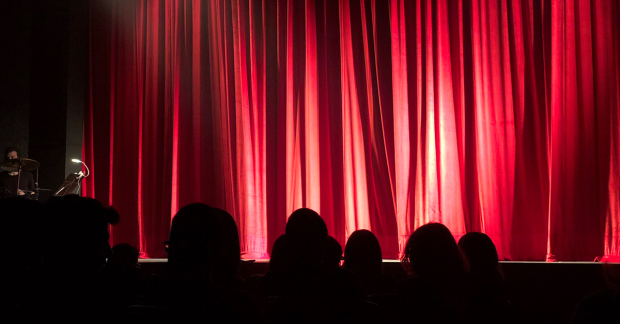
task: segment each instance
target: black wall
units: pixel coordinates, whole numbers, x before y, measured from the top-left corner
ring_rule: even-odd
[[[18,146],[23,156],[34,159],[42,163],[39,171],[39,188],[55,189],[61,184],[68,173],[80,171],[81,166],[70,162],[72,158],[81,158],[83,125],[83,113],[86,102],[88,55],[88,1],[80,0],[23,0],[19,1],[0,1],[0,17],[2,24],[3,43],[1,51],[3,66],[7,68],[0,77],[0,146]]]
[[[72,157],[81,159],[83,110],[85,106],[86,98],[88,55],[88,1],[76,0],[57,0],[53,1],[35,1],[32,11],[31,76],[31,95],[29,145],[30,155],[41,163],[39,174],[40,188],[54,189],[60,185],[68,173],[80,171],[81,167],[71,162]]]
[[[28,157],[29,127],[28,129],[30,100],[29,98],[30,90],[29,86],[30,66],[31,3],[27,1],[1,1],[0,6],[0,62],[2,62],[0,66],[0,152],[4,153],[4,147],[15,146],[19,148],[22,157]],[[2,155],[0,161],[5,160]]]

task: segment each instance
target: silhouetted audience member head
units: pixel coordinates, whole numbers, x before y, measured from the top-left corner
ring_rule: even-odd
[[[106,263],[105,272],[102,288],[104,293],[103,297],[109,304],[113,305],[109,311],[118,310],[134,303],[140,294],[140,277],[139,250],[130,244],[122,243],[115,245],[112,249],[112,254]]]
[[[183,207],[174,218],[172,223],[168,251],[169,262],[177,270],[202,269],[210,272],[214,283],[228,287],[237,276],[240,263],[240,247],[238,230],[234,219],[227,211],[199,203],[195,203]]]
[[[234,284],[228,280],[236,275],[240,259],[238,236],[235,222],[231,215],[222,210],[200,203],[194,203],[181,208],[173,218],[168,246],[168,260],[171,270],[163,285],[162,304],[171,309],[177,322],[207,322],[211,323],[230,322],[250,322],[261,315],[256,300],[241,290],[229,289]]]
[[[340,244],[337,240],[330,236],[328,236],[326,240],[325,250],[324,250],[322,263],[325,267],[332,268],[337,268],[339,267],[343,252]]]
[[[322,218],[313,210],[306,208],[300,208],[291,214],[286,225],[285,232],[287,239],[287,245],[290,249],[290,257],[297,263],[303,263],[316,265],[320,265],[325,244],[328,233],[327,228]]]
[[[80,197],[76,195],[70,195],[59,197],[52,197],[47,201],[46,206],[49,214],[47,220],[48,256],[47,262],[51,270],[59,271],[75,280],[78,273],[82,275],[100,275],[107,258],[111,256],[112,251],[108,242],[109,238],[108,225],[117,223],[119,219],[118,213],[112,208],[106,208],[97,200],[90,198]]]
[[[466,234],[459,240],[458,244],[468,262],[470,267],[470,271],[485,274],[498,273],[498,269],[499,263],[497,250],[493,242],[486,234],[477,232],[471,232]]]
[[[139,267],[139,253],[138,249],[131,245],[126,243],[116,244],[112,249],[112,256],[108,259],[107,266],[119,271],[133,271]]]
[[[168,261],[174,272],[183,272],[190,271],[195,272],[210,273],[214,261],[217,257],[221,242],[220,236],[222,231],[217,211],[206,204],[198,203],[194,203],[181,208],[174,217],[172,223],[170,233],[170,238],[168,248]]]
[[[477,232],[471,232],[466,234],[459,240],[458,244],[462,251],[466,260],[469,265],[468,275],[469,291],[470,295],[468,301],[467,312],[468,322],[475,323],[492,323],[509,322],[513,316],[511,303],[506,293],[505,285],[502,272],[498,260],[498,254],[494,244],[490,238],[485,234]]]
[[[287,270],[290,262],[290,257],[288,256],[289,248],[287,247],[286,236],[284,233],[283,235],[279,236],[274,243],[270,256],[269,267],[270,272],[277,271],[275,272]]]
[[[462,256],[454,238],[448,228],[442,224],[438,223],[430,223],[420,227],[413,232],[406,244],[402,261],[406,267],[417,277],[437,282],[449,280],[465,272],[464,268]]]
[[[359,275],[374,275],[382,273],[382,254],[380,245],[376,237],[371,231],[362,229],[354,231],[349,238],[345,247],[345,255],[344,268],[349,270]]]
[[[345,247],[345,259],[343,267],[357,275],[367,295],[379,295],[392,294],[396,293],[398,285],[397,281],[393,276],[383,273],[383,263],[381,247],[376,237],[371,231],[362,229],[353,232],[349,238]]]

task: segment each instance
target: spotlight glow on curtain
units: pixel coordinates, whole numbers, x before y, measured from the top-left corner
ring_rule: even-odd
[[[246,257],[266,257],[275,239],[284,232],[287,215],[301,206],[316,209],[326,221],[330,234],[342,243],[355,229],[371,229],[379,238],[385,257],[397,257],[411,232],[427,222],[440,222],[448,226],[457,239],[468,231],[483,231],[493,239],[502,258],[517,260],[590,260],[601,254],[620,256],[620,1],[452,0],[153,0],[91,0],[90,29],[90,103],[85,113],[84,159],[94,174],[84,181],[83,193],[115,206],[123,217],[112,233],[112,243],[126,242],[139,247],[144,256],[161,257],[172,217],[181,206],[198,201],[228,210],[236,219]]]

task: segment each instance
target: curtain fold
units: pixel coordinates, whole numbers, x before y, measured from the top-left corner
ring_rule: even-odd
[[[198,201],[228,210],[236,220],[245,258],[267,258],[274,240],[283,233],[287,217],[295,209],[309,206],[324,217],[330,234],[342,244],[357,229],[369,229],[378,236],[385,258],[398,258],[411,232],[428,221],[444,223],[457,239],[469,231],[483,231],[493,239],[502,260],[591,260],[600,255],[619,256],[620,158],[620,1],[465,0],[302,0],[157,0],[153,1],[91,0],[90,25],[89,103],[85,111],[83,160],[91,167],[92,176],[84,180],[83,193],[115,207],[122,215],[121,223],[112,229],[112,243],[129,243],[138,247],[144,257],[163,257],[171,218],[181,206]]]

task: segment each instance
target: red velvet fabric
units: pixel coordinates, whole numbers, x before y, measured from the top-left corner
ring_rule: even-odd
[[[114,206],[123,215],[120,224],[112,229],[112,243],[133,243],[145,256],[162,257],[172,215],[183,205],[198,201],[228,210],[236,219],[246,257],[266,257],[274,240],[283,233],[287,215],[300,206],[313,208],[324,217],[330,233],[343,244],[354,229],[370,229],[378,236],[385,257],[397,257],[411,231],[428,222],[440,222],[448,226],[457,239],[468,231],[483,231],[493,239],[502,258],[514,260],[592,260],[599,255],[620,256],[620,0],[517,1],[385,0],[152,0],[90,0],[90,103],[85,114],[84,159],[93,173],[84,183],[84,194]]]

